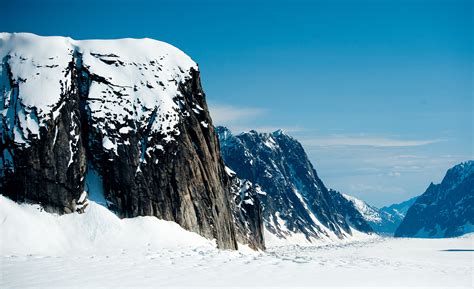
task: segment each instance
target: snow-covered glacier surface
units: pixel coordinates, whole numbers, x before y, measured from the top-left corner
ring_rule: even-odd
[[[92,202],[83,215],[71,214],[59,216],[41,211],[37,205],[19,205],[0,195],[0,218],[1,222],[0,241],[0,288],[84,288],[135,288],[150,287],[157,288],[178,287],[195,288],[222,287],[245,288],[274,288],[278,286],[285,288],[309,287],[364,288],[404,288],[408,287],[427,288],[472,288],[474,239],[473,234],[458,238],[436,239],[398,239],[374,237],[353,242],[345,242],[307,246],[290,245],[269,247],[266,252],[256,252],[243,247],[238,251],[225,251],[216,249],[215,243],[193,233],[186,231],[174,223],[159,220],[153,217],[142,217],[122,220],[103,207]]]

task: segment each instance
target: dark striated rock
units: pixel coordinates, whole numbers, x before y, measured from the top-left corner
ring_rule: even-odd
[[[30,113],[35,114],[35,108],[27,107],[21,102],[19,83],[28,80],[13,77],[9,63],[9,57],[5,57],[1,67],[2,91],[9,93],[9,99],[2,98],[2,106],[5,112],[2,116],[2,139],[0,146],[4,171],[0,175],[2,184],[1,193],[17,201],[26,202],[39,202],[47,211],[59,213],[69,213],[75,211],[75,202],[80,196],[83,191],[83,182],[82,177],[86,171],[85,149],[82,142],[81,133],[81,124],[80,101],[78,92],[77,71],[71,62],[64,73],[71,78],[71,86],[67,87],[62,84],[61,102],[52,110],[58,112],[59,116],[55,119],[49,119],[44,127],[40,127],[38,136],[30,134],[29,145],[23,142],[14,142],[15,124],[20,116]],[[69,152],[70,146],[76,152],[72,157]]]
[[[232,218],[229,208],[229,188],[224,185],[225,174],[216,136],[212,125],[204,128],[199,122],[212,123],[208,112],[200,82],[199,73],[192,69],[190,79],[179,86],[182,95],[176,99],[181,102],[181,115],[192,110],[192,106],[197,104],[204,109],[198,113],[190,113],[177,126],[180,132],[175,142],[165,143],[163,135],[150,133],[147,129],[128,132],[127,136],[131,143],[138,143],[143,139],[147,139],[147,146],[163,145],[163,149],[144,157],[146,161],[140,161],[143,153],[138,147],[118,145],[118,155],[111,151],[101,151],[102,141],[101,131],[90,124],[88,137],[92,164],[103,175],[105,198],[121,217],[131,217],[145,215],[153,215],[159,218],[176,222],[188,230],[195,231],[208,238],[216,238],[221,248],[236,248],[234,230],[230,222]]]
[[[448,170],[441,183],[436,185],[431,183],[425,192],[420,196],[416,200],[408,210],[405,217],[398,228],[395,233],[395,237],[425,237],[429,238],[454,237],[474,231],[474,161],[468,161],[455,166]]]
[[[264,248],[261,226],[261,210],[251,190],[236,198],[237,181],[227,176],[220,152],[218,140],[209,114],[197,66],[188,56],[170,45],[149,39],[136,40],[130,39],[103,41],[76,41],[69,38],[1,33],[0,38],[0,55],[2,59],[0,77],[1,109],[1,140],[0,193],[18,201],[40,203],[48,211],[63,213],[85,210],[87,203],[86,195],[100,199],[121,217],[150,215],[176,222],[187,229],[216,240],[219,248],[236,249],[238,240],[260,249]],[[250,199],[255,201],[255,206],[247,206]],[[236,225],[234,213],[238,213]],[[93,175],[94,183],[88,180]]]

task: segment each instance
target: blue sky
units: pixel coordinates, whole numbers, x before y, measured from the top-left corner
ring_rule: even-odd
[[[302,142],[319,174],[327,186],[362,198],[378,206],[401,201],[424,192],[430,182],[440,182],[446,170],[458,162],[473,158],[473,64],[473,1],[392,1],[384,0],[374,1],[153,1],[19,1],[4,2],[0,30],[10,32],[31,32],[43,35],[66,35],[76,39],[133,37],[138,38],[148,37],[168,42],[183,50],[199,63],[204,87],[215,123],[229,126],[235,132],[252,129],[267,131],[282,128]]]

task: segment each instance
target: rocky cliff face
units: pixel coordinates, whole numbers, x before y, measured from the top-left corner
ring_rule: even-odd
[[[226,171],[229,177],[231,185],[231,207],[233,211],[234,221],[237,234],[237,241],[242,244],[247,244],[254,249],[265,250],[264,230],[262,206],[259,196],[266,195],[259,186],[254,184],[247,180],[240,180],[237,176],[230,168],[226,167]]]
[[[38,202],[49,212],[68,213],[84,207],[86,194],[90,196],[103,192],[101,199],[121,217],[149,215],[176,222],[185,228],[209,238],[215,238],[219,247],[235,249],[237,245],[230,200],[232,184],[225,170],[201,85],[197,65],[181,51],[165,43],[149,39],[96,40],[78,41],[62,37],[40,37],[29,34],[15,34],[1,33],[0,38],[1,68],[0,72],[1,118],[1,193],[17,201]]]
[[[329,191],[318,177],[316,172],[299,142],[280,131],[268,134],[251,131],[234,136],[229,130],[223,127],[217,127],[222,153],[225,163],[241,177],[259,185],[266,194],[258,196],[263,206],[263,217],[265,221],[265,229],[271,234],[281,239],[291,240],[302,236],[310,241],[319,240],[332,240],[349,237],[352,233],[353,228],[366,232],[373,231],[355,209],[349,209],[350,205],[339,193]]]
[[[408,210],[405,217],[395,233],[395,237],[453,237],[474,231],[474,161],[469,161],[455,166],[448,170],[441,183],[436,185],[432,183],[422,195],[418,197],[414,203]]]

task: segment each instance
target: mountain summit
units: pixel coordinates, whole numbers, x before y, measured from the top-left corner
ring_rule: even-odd
[[[259,185],[266,194],[259,196],[263,206],[263,216],[267,233],[275,236],[279,239],[295,240],[306,240],[310,242],[317,240],[332,240],[350,237],[355,230],[366,232],[372,232],[371,228],[350,202],[337,192],[328,190],[318,176],[300,143],[290,136],[279,130],[272,133],[259,133],[255,131],[245,132],[234,136],[231,131],[224,127],[217,127],[221,149],[225,163],[241,177]]]
[[[474,231],[474,161],[468,161],[457,165],[448,170],[440,185],[431,183],[425,192],[420,196],[416,200],[407,212],[405,217],[395,233],[395,237],[453,237]]]

